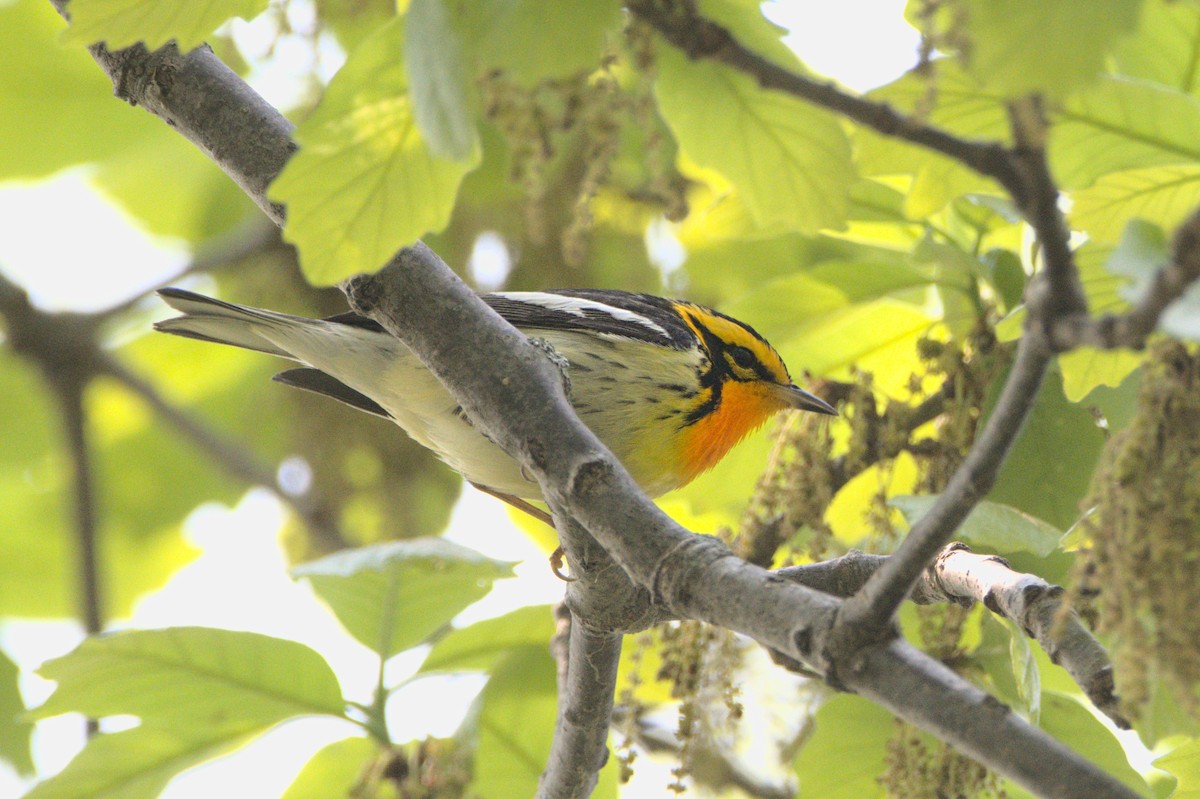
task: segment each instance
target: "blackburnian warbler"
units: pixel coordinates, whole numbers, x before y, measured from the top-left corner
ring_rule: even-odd
[[[772,346],[748,325],[706,307],[684,301],[611,290],[570,290],[542,292],[503,292],[482,295],[483,300],[516,328],[551,345],[567,362],[573,404],[579,416],[624,465],[648,496],[657,496],[684,485],[719,462],[733,446],[777,412],[791,408],[836,415],[832,406],[793,384],[784,363]],[[281,383],[323,394],[392,421],[476,486],[542,518],[548,517],[522,499],[541,499],[540,487],[499,447],[474,428],[458,404],[406,346],[369,319],[350,313],[318,320],[240,306],[179,289],[160,290],[165,302],[185,314],[155,324],[160,331],[269,353],[305,364],[275,376]]]

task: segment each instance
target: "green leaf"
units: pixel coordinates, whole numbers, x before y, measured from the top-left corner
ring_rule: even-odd
[[[887,103],[965,138],[1006,142],[1009,137],[1009,125],[1003,97],[984,91],[951,63],[940,62],[933,77],[912,71],[893,82],[868,93],[870,100]],[[921,147],[907,144],[860,126],[855,135],[859,169],[866,175],[910,175],[912,181],[905,204],[905,214],[919,220],[934,214],[955,198],[967,192],[999,193],[998,186],[955,160]]]
[[[1075,697],[1054,691],[1043,691],[1040,725],[1043,730],[1098,766],[1142,796],[1149,796],[1150,792],[1146,782],[1130,764],[1121,744],[1105,725]]]
[[[441,230],[448,223],[460,182],[479,160],[478,150],[465,162],[438,157],[429,147],[414,119],[403,62],[404,19],[396,18],[363,43],[329,84],[325,97],[313,114],[293,134],[300,148],[270,188],[270,197],[289,206],[285,237],[299,248],[303,270],[311,283],[328,286],[352,274],[377,271],[399,248],[411,244],[427,232]]]
[[[514,649],[527,646],[545,648],[554,634],[555,627],[551,607],[546,605],[524,607],[502,616],[482,621],[464,628],[455,629],[437,641],[420,667],[420,672],[474,670],[491,671],[497,662]]]
[[[852,363],[875,373],[876,385],[884,391],[901,390],[915,367],[911,348],[915,339],[929,330],[934,321],[924,309],[925,296],[912,290],[955,277],[948,269],[944,275],[898,258],[879,257],[868,260],[829,260],[808,270],[763,283],[733,303],[726,303],[723,309],[737,318],[749,320],[776,347],[794,375],[807,371],[815,375],[845,377]],[[916,294],[917,304],[893,299]]]
[[[1200,165],[1190,164],[1142,168],[1108,174],[1098,179],[1093,185],[1073,193],[1074,204],[1070,216],[1072,227],[1086,232],[1095,242],[1108,243],[1117,241],[1128,221],[1135,216],[1169,230],[1180,223],[1195,207],[1200,187]]]
[[[1123,429],[1133,420],[1137,410],[1137,397],[1139,392],[1141,372],[1139,368],[1130,373],[1117,387],[1099,386],[1091,391],[1086,398],[1088,405],[1094,407],[1103,417],[1110,435]]]
[[[8,763],[21,775],[31,775],[34,770],[30,749],[30,742],[33,725],[23,717],[25,707],[18,686],[19,671],[16,664],[0,649],[0,759]]]
[[[1167,754],[1154,760],[1154,766],[1171,774],[1178,780],[1175,790],[1170,799],[1200,799],[1200,740],[1193,739],[1177,747]]]
[[[1200,7],[1193,3],[1168,0],[1149,0],[1143,4],[1140,23],[1136,32],[1120,41],[1113,57],[1116,67],[1122,74],[1155,82],[1193,94],[1200,86],[1200,73],[1196,56],[1200,49]]]
[[[203,3],[192,0],[71,0],[71,25],[62,38],[67,43],[88,45],[103,41],[110,50],[122,49],[141,41],[152,51],[174,39],[184,52],[200,45],[218,27],[230,18],[239,17],[249,20],[266,9],[268,0],[207,0]]]
[[[1028,637],[1020,626],[1006,617],[1003,622],[1009,633],[1009,654],[1022,714],[1032,723],[1037,724],[1040,717],[1042,692],[1039,668]]]
[[[262,729],[256,724],[243,729],[228,724],[216,727],[194,726],[165,729],[152,726],[143,726],[121,732],[100,735],[90,740],[81,752],[58,774],[34,787],[23,799],[154,799],[172,778],[185,769],[228,752],[245,743]]]
[[[67,166],[102,158],[128,150],[162,123],[141,110],[113,100],[111,83],[84,49],[63,47],[58,39],[65,23],[50,3],[24,1],[0,4],[0,51],[5,52],[5,68],[0,76],[0,179],[44,177]]]
[[[1064,394],[1070,402],[1080,402],[1099,386],[1114,388],[1120,385],[1142,363],[1142,355],[1128,350],[1101,351],[1087,346],[1057,356],[1062,375]]]
[[[801,795],[829,799],[870,799],[887,795],[878,780],[886,769],[887,745],[895,729],[894,720],[890,713],[874,703],[857,696],[842,694],[833,697],[816,713],[814,731],[792,764],[799,780]]]
[[[1064,535],[1061,531],[1042,521],[1011,507],[992,502],[982,501],[976,506],[964,521],[956,534],[968,542],[998,552],[1026,551],[1043,557],[1053,552]],[[916,496],[895,496],[888,502],[901,511],[909,525],[913,525],[930,510],[938,499],[938,495]]]
[[[472,782],[468,793],[484,799],[509,799],[513,797],[533,795],[549,754],[556,717],[556,687],[554,663],[545,649],[520,648],[502,662],[490,678],[483,692],[481,708],[477,723],[478,735]]]
[[[305,765],[280,799],[331,799],[335,797],[349,797],[353,795],[352,789],[359,783],[367,766],[379,756],[379,746],[367,737],[351,737],[328,745],[315,754]]]
[[[656,95],[665,120],[686,154],[700,165],[718,171],[733,184],[757,228],[770,231],[791,230],[814,232],[825,227],[839,228],[845,221],[849,206],[849,187],[856,180],[848,143],[839,122],[831,115],[785,94],[760,88],[752,79],[720,64],[693,61],[671,48],[660,49]]]
[[[1059,0],[1052,2],[1037,0],[965,0],[963,14],[970,41],[968,68],[981,85],[1012,97],[1036,93],[1060,97],[1093,80],[1103,69],[1105,57],[1116,45],[1120,37],[1135,29],[1142,0]]]
[[[1109,76],[1086,92],[1073,96],[1055,116],[1053,133],[1049,138],[1050,159],[1056,177],[1065,189],[1088,187],[1103,175],[1125,170],[1171,164],[1188,164],[1200,161],[1200,98],[1157,84]]]
[[[873,373],[876,388],[889,393],[902,392],[916,365],[913,359],[915,340],[930,330],[934,320],[927,314],[906,303],[883,299],[875,302],[860,304],[828,315],[808,326],[798,335],[776,342],[776,347],[794,373],[810,372],[814,375],[844,379],[849,377],[852,365]]]
[[[453,24],[448,8],[443,0],[413,0],[408,10],[404,46],[405,68],[410,78],[413,115],[424,139],[435,156],[466,162],[479,151],[479,138],[475,128],[470,99],[473,88],[469,80],[459,28]]]
[[[293,716],[313,714],[343,716],[344,705],[338,680],[326,661],[313,650],[297,642],[254,633],[197,627],[180,627],[155,630],[130,630],[88,638],[69,654],[45,663],[37,673],[59,684],[47,702],[32,712],[37,719],[74,711],[93,717],[130,714],[141,717],[146,726],[179,730],[208,730],[231,729],[240,733],[253,728],[263,728]]]
[[[530,87],[543,80],[569,77],[583,71],[590,72],[599,67],[607,43],[619,34],[622,22],[621,6],[614,0],[580,0],[547,3],[542,0],[489,0],[477,9],[466,6],[459,13],[475,13],[478,39],[476,53],[484,69],[499,69],[520,83]]]
[[[306,578],[348,631],[359,641],[385,658],[423,642],[464,609],[487,594],[494,580],[512,575],[512,564],[491,559],[439,537],[390,542],[365,548],[346,550],[295,568],[292,576]]]
[[[1079,515],[1079,502],[1087,492],[1091,475],[1104,443],[1104,433],[1097,426],[1089,409],[1067,401],[1063,393],[1061,376],[1057,368],[1050,368],[1027,419],[988,497],[990,501],[1011,506],[1060,529],[1068,529]],[[989,414],[994,396],[988,400]]]

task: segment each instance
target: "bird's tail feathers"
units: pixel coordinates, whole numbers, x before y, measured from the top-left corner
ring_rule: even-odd
[[[303,318],[237,305],[178,288],[166,288],[157,292],[166,303],[185,315],[157,322],[153,327],[159,331],[190,338],[235,346],[291,359],[296,359],[293,354],[284,350],[260,334],[261,327],[292,323],[306,323],[310,321]]]

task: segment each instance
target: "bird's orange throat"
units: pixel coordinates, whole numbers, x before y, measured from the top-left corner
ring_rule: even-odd
[[[773,415],[786,407],[761,383],[727,381],[722,388],[721,401],[716,410],[683,430],[682,462],[681,469],[687,483],[714,466],[738,443],[747,435],[757,429]]]

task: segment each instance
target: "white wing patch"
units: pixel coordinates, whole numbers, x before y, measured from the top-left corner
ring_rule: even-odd
[[[503,297],[516,302],[521,302],[539,306],[550,310],[569,313],[582,319],[587,311],[603,313],[619,321],[633,323],[645,328],[658,335],[670,339],[670,334],[662,326],[645,316],[626,309],[619,308],[593,300],[541,292],[519,292],[495,292],[494,296]]]

